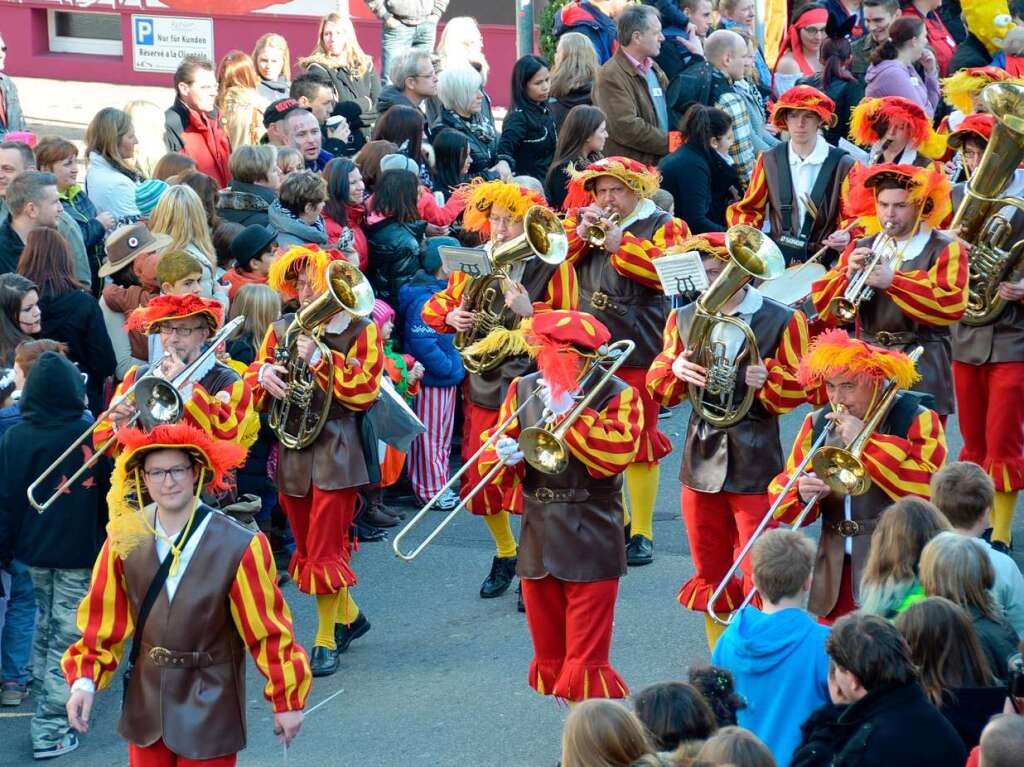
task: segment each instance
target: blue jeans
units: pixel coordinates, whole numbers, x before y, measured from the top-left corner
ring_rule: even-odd
[[[393,29],[384,24],[382,38],[381,69],[381,79],[386,84],[390,82],[390,74],[389,70],[392,58],[405,51],[418,48],[430,52],[434,50],[437,22],[433,20],[423,22],[416,26],[408,26],[402,23]]]
[[[31,677],[29,669],[37,608],[32,579],[28,567],[14,559],[6,569],[11,577],[10,589],[8,594],[6,614],[0,641],[0,678],[5,682],[14,682],[27,685]]]

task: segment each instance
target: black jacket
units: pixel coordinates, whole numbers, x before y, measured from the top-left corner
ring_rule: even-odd
[[[567,195],[567,188],[570,178],[567,171],[569,164],[573,161],[567,160],[559,163],[551,169],[550,176],[544,179],[545,192],[549,205],[556,210],[560,210]]]
[[[592,105],[592,83],[588,83],[585,87],[572,91],[563,97],[557,99],[553,98],[550,100],[548,105],[555,122],[556,128],[559,132],[570,110],[576,106],[581,105]]]
[[[232,180],[228,187],[218,192],[217,213],[220,218],[246,226],[253,224],[268,226],[268,209],[276,198],[275,192],[268,187]]]
[[[0,274],[15,272],[22,252],[24,248],[24,244],[17,232],[13,230],[11,223],[12,218],[8,215],[0,225]]]
[[[332,81],[338,102],[356,102],[362,110],[362,118],[365,123],[372,126],[379,116],[377,104],[381,89],[379,77],[372,65],[361,78],[354,78],[346,68],[331,66],[327,60],[313,60],[308,63],[307,71],[321,71],[327,74]],[[315,55],[309,59],[316,59]]]
[[[738,174],[732,166],[714,152],[705,152],[696,147],[685,144],[659,162],[658,166],[662,173],[661,188],[672,194],[675,204],[674,215],[687,222],[693,234],[725,231],[725,209],[735,199],[739,186]]]
[[[514,174],[530,176],[542,182],[554,156],[557,139],[557,131],[554,120],[546,104],[529,103],[524,106],[513,107],[505,119],[497,151],[500,158],[512,158],[510,163]]]
[[[26,489],[50,463],[90,425],[91,417],[84,410],[84,387],[81,377],[73,364],[54,352],[47,352],[40,356],[26,382],[20,403],[22,420],[10,428],[0,441],[0,560],[13,551],[18,560],[31,567],[62,569],[91,569],[103,541],[105,482],[111,472],[105,457],[75,483],[43,514],[37,513],[27,500]],[[74,452],[37,492],[36,499],[42,502],[54,492],[60,478],[70,476],[81,464],[88,450]]]
[[[883,765],[906,767],[963,767],[969,754],[960,737],[950,724],[929,701],[917,682],[900,686],[888,686],[874,690],[862,699],[848,706],[827,705],[813,714],[802,727],[803,741],[794,754],[790,767],[879,767]]]
[[[495,131],[492,135],[483,129],[483,125],[478,126],[463,119],[458,115],[445,107],[441,113],[440,121],[433,127],[431,137],[444,128],[450,128],[462,134],[468,139],[471,159],[469,174],[482,176],[488,180],[493,180],[498,177],[496,173],[488,171],[499,159],[498,152],[498,137]],[[482,111],[479,117],[481,123],[486,123]]]
[[[376,296],[398,310],[398,290],[411,279],[422,266],[421,246],[426,224],[423,220],[402,224],[391,218],[386,218],[365,227],[369,248],[367,275]]]
[[[416,108],[416,105],[395,86],[389,84],[381,90],[376,104],[377,112],[382,115],[392,106],[397,105],[401,105]]]
[[[987,66],[991,63],[991,58],[984,44],[973,34],[968,33],[967,38],[957,45],[947,71],[952,74],[961,69],[976,67]]]
[[[86,386],[90,410],[97,415],[104,407],[103,395],[105,380],[115,374],[116,359],[101,310],[96,299],[81,290],[71,290],[60,295],[41,297],[42,329],[38,337],[62,341],[68,345],[68,356],[88,378]]]

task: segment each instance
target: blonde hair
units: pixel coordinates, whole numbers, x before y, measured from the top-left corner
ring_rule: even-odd
[[[263,145],[243,145],[234,150],[229,159],[229,168],[232,178],[243,183],[255,183],[269,178],[271,171],[277,160],[278,148],[271,144]]]
[[[199,196],[190,186],[179,184],[170,187],[163,195],[151,214],[149,226],[153,234],[167,234],[172,240],[166,250],[188,250],[189,246],[202,252],[206,257],[211,268],[216,262],[216,255],[207,221],[207,213]]]
[[[646,729],[637,716],[620,703],[605,699],[589,699],[578,704],[569,714],[563,730],[561,767],[623,767],[627,765],[661,765],[655,754],[655,748]]]
[[[718,765],[729,764],[741,765],[745,767],[776,767],[776,763],[769,749],[755,734],[741,727],[735,726],[727,726],[720,729],[704,743],[697,755],[697,761]]]
[[[559,39],[555,54],[553,67],[551,72],[550,93],[553,98],[562,98],[595,82],[599,66],[595,50],[589,39],[579,32],[569,32],[562,35]]]
[[[304,162],[302,154],[298,150],[293,147],[277,147],[276,162],[281,173],[284,174],[288,165],[298,160],[300,170],[304,168]]]
[[[246,318],[234,337],[250,339],[257,348],[271,324],[280,318],[282,309],[280,295],[266,284],[252,283],[243,286],[234,297],[229,310],[229,321],[239,316]]]
[[[130,116],[138,143],[135,149],[133,164],[140,173],[147,178],[152,178],[155,166],[167,151],[164,141],[165,121],[164,110],[154,103],[144,100],[132,100],[125,105],[124,112]]]
[[[465,50],[465,40],[472,36],[478,36],[482,38],[477,22],[474,17],[463,16],[449,19],[446,23],[436,48],[436,53],[439,59],[439,67],[442,72],[446,69],[457,66],[472,66],[479,71],[483,84],[486,84],[489,71],[489,65],[482,50],[472,55]]]
[[[103,157],[117,169],[138,180],[138,174],[132,161],[121,156],[119,146],[121,139],[134,129],[132,118],[125,112],[115,108],[108,107],[97,112],[87,127],[85,138],[87,153],[95,153]]]
[[[251,57],[258,70],[258,58],[265,48],[272,48],[281,51],[283,55],[283,65],[281,73],[286,81],[291,81],[290,51],[287,41],[282,35],[275,33],[264,33],[257,41],[254,47]]]
[[[931,540],[925,547],[921,555],[919,568],[921,582],[927,596],[942,596],[969,611],[974,608],[993,620],[1000,620],[1000,615],[989,590],[994,586],[995,575],[988,554],[983,548],[985,544],[978,540],[950,532],[943,532]]]
[[[331,59],[339,59],[344,67],[355,77],[360,78],[364,76],[372,69],[373,61],[362,49],[359,44],[354,27],[350,19],[337,13],[330,13],[322,18],[319,25],[316,47],[310,56],[300,62],[307,70],[312,58],[321,56]],[[328,24],[338,24],[347,33],[343,45],[342,53],[336,57],[325,49],[323,42],[324,30]]]

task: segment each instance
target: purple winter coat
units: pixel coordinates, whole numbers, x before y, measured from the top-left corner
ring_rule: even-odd
[[[872,97],[900,96],[908,99],[920,105],[929,117],[933,117],[940,95],[937,74],[926,74],[923,82],[916,69],[905,65],[897,59],[893,59],[870,65],[865,76],[866,87],[865,96]]]

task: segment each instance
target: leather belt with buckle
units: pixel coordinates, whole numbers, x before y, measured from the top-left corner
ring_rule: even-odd
[[[539,502],[543,503],[562,502],[574,502],[587,500],[590,496],[586,489],[578,488],[555,489],[544,487],[533,489],[526,492]]]
[[[611,303],[608,295],[600,291],[597,291],[592,294],[590,301],[592,307],[600,311],[604,311],[608,309]]]
[[[209,652],[199,651],[177,651],[159,646],[149,648],[147,655],[150,661],[156,666],[166,668],[202,668],[227,662],[226,660],[217,661]]]
[[[901,332],[877,331],[876,333],[870,334],[865,334],[865,340],[878,345],[887,347],[911,344],[918,340],[917,334],[910,332]]]
[[[861,521],[849,519],[845,519],[829,523],[828,528],[831,531],[843,537],[854,537],[869,534],[873,531],[876,525],[877,520],[865,520]]]

